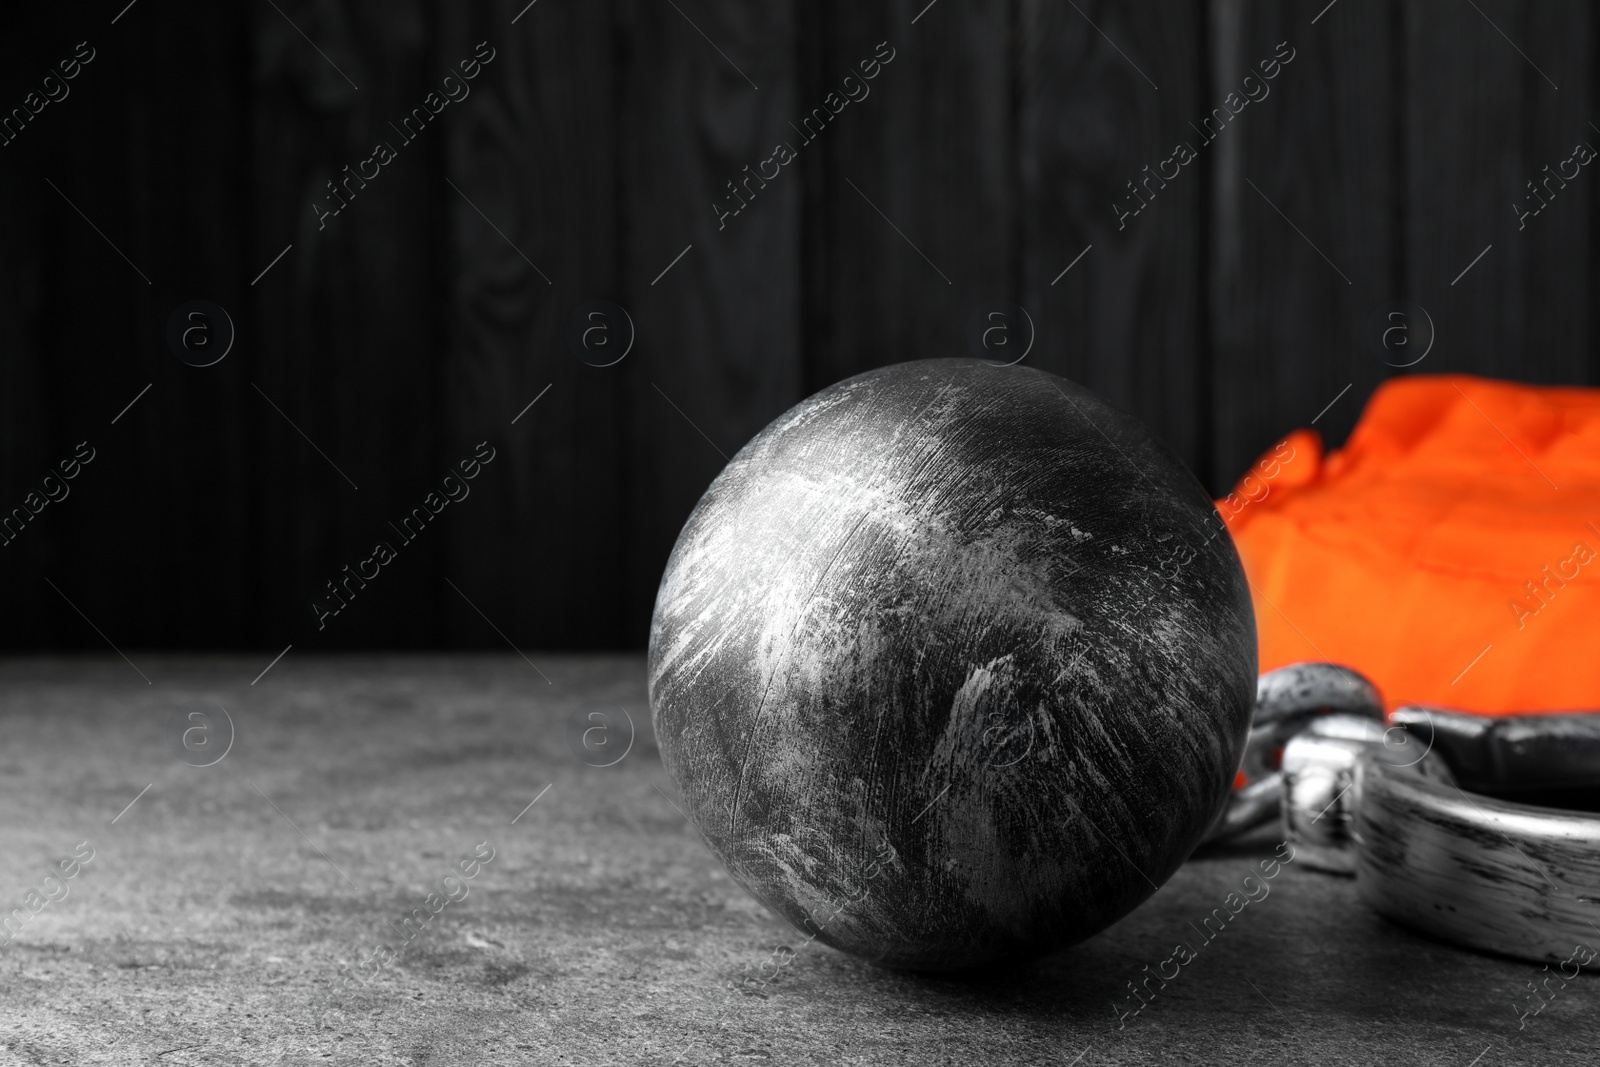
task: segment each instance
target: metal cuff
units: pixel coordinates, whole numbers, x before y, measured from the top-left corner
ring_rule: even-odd
[[[1358,890],[1365,903],[1390,919],[1456,943],[1526,959],[1594,967],[1600,944],[1600,817],[1539,807],[1465,791],[1450,775],[1437,752],[1411,765],[1392,765],[1377,751],[1361,756],[1354,771],[1354,853]]]
[[[1274,808],[1282,811],[1284,834],[1306,867],[1355,876],[1362,901],[1389,919],[1461,945],[1574,968],[1600,968],[1600,717],[1595,713],[1537,713],[1515,717],[1490,717],[1413,704],[1395,711],[1385,728],[1377,689],[1352,670],[1331,664],[1297,664],[1262,676],[1243,770],[1250,779],[1215,826],[1212,841],[1268,821]]]
[[[1260,676],[1257,707],[1241,769],[1248,778],[1213,826],[1208,841],[1222,840],[1282,816],[1283,831],[1303,866],[1356,877],[1362,900],[1389,919],[1458,944],[1566,967],[1600,968],[1600,713],[1549,713],[1495,718],[1424,706],[1401,707],[1384,726],[1379,691],[1357,672],[1331,663],[1301,663]]]

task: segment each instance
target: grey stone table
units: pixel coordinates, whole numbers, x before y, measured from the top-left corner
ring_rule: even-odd
[[[1600,983],[1586,976],[1548,994],[1539,1013],[1525,1016],[1540,968],[1436,943],[1386,923],[1360,906],[1353,883],[1288,865],[1208,943],[1196,930],[1272,849],[1272,838],[1195,858],[1138,911],[1089,942],[1025,968],[954,980],[887,972],[814,943],[800,949],[755,996],[730,992],[729,981],[802,939],[733,885],[678,812],[650,733],[639,657],[496,656],[326,658],[291,652],[252,685],[269,658],[180,658],[130,653],[139,673],[122,659],[0,661],[0,915],[21,908],[21,930],[0,949],[0,1063],[45,1064],[1034,1064],[1592,1064],[1600,1060]],[[212,767],[188,766],[171,743],[174,709],[196,699],[221,704],[234,724],[232,749]],[[590,700],[625,708],[638,728],[630,751],[612,767],[586,766],[572,742]],[[1182,942],[1195,954],[1136,1016],[1127,990]],[[68,878],[46,878],[73,850],[93,856]],[[464,860],[473,877],[441,881]],[[626,742],[623,718],[609,741]]]

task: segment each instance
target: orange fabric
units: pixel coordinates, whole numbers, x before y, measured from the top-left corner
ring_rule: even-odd
[[[1306,659],[1331,660],[1360,670],[1379,686],[1389,707],[1421,702],[1481,713],[1600,710],[1600,390],[1574,387],[1536,387],[1464,376],[1411,376],[1389,380],[1375,392],[1345,447],[1324,457],[1318,434],[1298,429],[1263,457],[1218,507],[1232,534],[1251,583],[1263,671]]]

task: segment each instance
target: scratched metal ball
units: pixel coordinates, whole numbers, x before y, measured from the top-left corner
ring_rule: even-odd
[[[780,416],[737,454],[697,503],[671,554],[654,607],[647,673],[661,755],[691,820],[740,885],[815,939],[886,966],[943,971],[1034,957],[1084,940],[1135,908],[1189,856],[1224,803],[1247,736],[1257,681],[1255,622],[1243,570],[1202,486],[1146,428],[1082,387],[1039,370],[944,358],[905,363],[862,374],[823,390]]]

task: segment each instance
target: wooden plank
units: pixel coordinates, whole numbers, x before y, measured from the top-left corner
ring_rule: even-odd
[[[1433,314],[1439,342],[1414,372],[1461,370],[1539,381],[1594,381],[1593,175],[1553,181],[1541,213],[1520,221],[1512,206],[1584,141],[1592,144],[1594,13],[1577,1],[1386,4],[1382,1],[1170,3],[1136,17],[1113,3],[830,4],[751,9],[723,0],[592,5],[484,0],[462,7],[349,1],[194,13],[136,6],[114,27],[73,30],[73,15],[17,16],[6,44],[16,87],[87,36],[99,59],[0,161],[0,185],[19,206],[0,259],[16,309],[4,324],[0,488],[14,495],[96,426],[112,446],[30,536],[0,554],[0,593],[13,608],[0,636],[17,643],[101,641],[35,574],[70,574],[75,598],[107,633],[160,643],[491,644],[501,640],[444,580],[450,577],[519,645],[637,644],[676,530],[725,457],[803,392],[884,362],[968,352],[972,318],[991,304],[1017,303],[1034,317],[1033,365],[1067,374],[1139,415],[1219,492],[1290,426],[1305,425],[1350,384],[1316,427],[1337,444],[1387,368],[1369,346],[1372,314],[1390,300],[1415,299]],[[484,438],[501,449],[472,495],[321,633],[309,603]],[[453,104],[322,229],[311,207],[346,164],[356,165],[482,39],[499,50],[465,102]],[[1135,216],[1120,220],[1113,206],[1161,160],[1283,40],[1296,58]],[[166,316],[192,296],[227,306],[240,335],[227,361],[205,371],[182,366],[165,347]],[[585,367],[566,346],[571,313],[589,299],[615,300],[631,314],[638,341],[618,366]],[[742,185],[782,141],[797,151],[775,180]],[[871,94],[829,111],[851,70]],[[108,422],[147,381],[156,383],[128,420]],[[883,41],[895,58],[860,80]],[[548,383],[552,390],[513,427],[509,421]],[[821,133],[792,129],[819,107]]]
[[[144,644],[203,645],[239,639],[216,619],[247,620],[250,579],[244,432],[236,417],[237,373],[228,365],[201,372],[180,363],[166,345],[167,318],[185,300],[203,296],[242,312],[240,252],[246,166],[243,19],[229,7],[180,14],[160,7],[111,23],[76,12],[54,19],[18,66],[35,78],[70,57],[78,61],[64,93],[4,152],[17,203],[31,204],[14,250],[30,254],[33,282],[18,287],[17,333],[6,360],[21,372],[7,399],[38,410],[6,423],[35,430],[15,475],[33,482],[74,452],[94,457],[14,548],[26,577],[8,598],[20,643],[103,647],[107,638],[132,649]]]
[[[874,367],[914,359],[969,355],[968,329],[987,309],[1016,303],[1018,207],[1012,5],[1000,0],[964,3],[864,5],[841,2],[827,4],[797,110],[799,116],[827,113],[828,93],[856,95],[860,101],[847,103],[808,143],[799,142],[808,181],[818,192],[807,203],[807,390],[811,390]]]
[[[1248,102],[1206,149],[1215,167],[1207,298],[1215,363],[1208,388],[1214,407],[1212,489],[1225,493],[1259,456],[1290,430],[1314,424],[1330,445],[1343,441],[1375,384],[1394,372],[1369,337],[1386,304],[1414,297],[1399,281],[1397,118],[1393,6],[1380,0],[1343,0],[1335,6],[1240,1],[1215,7],[1212,85],[1203,107],[1224,106],[1230,92]],[[1410,353],[1388,355],[1389,363],[1406,362]]]
[[[448,533],[443,572],[442,593],[446,641],[458,645],[504,647],[477,608],[518,645],[533,647],[639,644],[643,630],[625,631],[618,609],[631,579],[624,565],[630,541],[625,455],[628,376],[641,355],[629,347],[628,310],[584,321],[593,350],[569,346],[569,325],[591,300],[619,305],[616,112],[613,17],[608,5],[542,4],[530,8],[524,0],[455,6],[444,13],[440,56],[468,55],[483,40],[497,53],[450,134],[447,170],[453,282],[450,293],[451,330],[445,369],[440,468],[472,454],[477,443],[488,439],[497,453]]]
[[[1119,205],[1138,206],[1128,183],[1143,180],[1179,142],[1198,140],[1187,123],[1201,119],[1211,94],[1202,91],[1204,29],[1198,5],[1170,1],[1153,12],[1103,3],[1066,5],[1027,0],[1022,5],[1021,146],[1023,299],[1037,323],[1038,341],[1028,362],[1084,384],[1145,421],[1192,469],[1208,474],[1205,435],[1207,349],[1201,311],[1202,229],[1213,148],[1180,170],[1165,186],[1153,181],[1148,205],[1130,217],[1118,213]]]
[[[744,171],[760,172],[778,144],[797,140],[788,124],[808,103],[796,99],[795,3],[749,5],[727,0],[678,0],[677,6],[634,0],[622,5],[622,46],[629,61],[619,105],[624,291],[638,327],[637,355],[619,366],[629,399],[629,587],[620,609],[627,641],[642,641],[665,560],[690,509],[729,456],[799,397],[801,392],[800,176],[782,165],[764,187]],[[747,200],[734,200],[727,184],[737,179]],[[742,202],[738,215],[724,218],[723,212]]]
[[[1477,8],[1440,2],[1404,5],[1407,61],[1408,258],[1412,288],[1430,295],[1441,335],[1436,357],[1417,370],[1462,371],[1539,382],[1593,381],[1592,339],[1593,205],[1600,173],[1590,164],[1568,182],[1557,175],[1535,196],[1527,183],[1543,183],[1582,142],[1600,149],[1592,112],[1595,17],[1592,5],[1564,0],[1536,5],[1478,0]]]
[[[252,528],[255,491],[248,473],[251,450],[247,422],[238,416],[250,394],[248,195],[250,179],[247,14],[228,5],[189,10],[154,5],[148,10],[132,9],[118,22],[106,47],[121,63],[107,99],[121,104],[107,113],[120,126],[127,163],[121,183],[102,183],[86,192],[128,238],[127,252],[154,284],[133,287],[137,303],[128,319],[134,360],[104,352],[100,359],[125,365],[107,420],[149,382],[151,390],[112,430],[122,437],[107,439],[104,492],[84,493],[81,580],[107,608],[121,641],[172,647],[229,647],[257,640]],[[206,328],[205,346],[222,343],[231,318],[234,338],[226,357],[210,367],[192,367],[181,361],[168,345],[168,321],[181,306],[198,299],[223,308],[225,317],[183,321]]]
[[[252,8],[256,179],[251,264],[264,265],[291,241],[295,247],[253,290],[252,404],[245,408],[257,446],[260,631],[272,643],[298,641],[311,648],[428,644],[439,640],[439,536],[425,532],[411,544],[394,544],[398,556],[367,588],[358,587],[338,616],[322,619],[311,609],[346,566],[358,570],[389,526],[423,502],[443,474],[435,435],[439,364],[443,339],[442,290],[448,283],[442,222],[448,187],[440,180],[448,130],[461,118],[459,105],[445,104],[435,119],[407,118],[441,97],[443,75],[431,3],[348,0],[316,7]],[[386,164],[375,160],[378,143],[395,153]],[[336,200],[327,185],[337,177],[343,189]]]
[[[60,267],[62,213],[69,210],[40,178],[39,162],[60,146],[60,135],[49,136],[71,96],[59,106],[50,103],[35,119],[0,136],[8,140],[0,150],[0,195],[13,207],[0,248],[0,282],[8,296],[6,314],[0,316],[0,519],[19,506],[32,515],[24,501],[60,458],[71,458],[67,437],[79,424],[62,425],[67,406],[60,402],[50,350],[58,333],[50,328],[55,288],[50,284]],[[9,648],[39,647],[63,638],[70,610],[38,575],[59,573],[60,517],[74,501],[71,495],[60,503],[46,504],[35,519],[14,520],[0,538],[0,600],[7,608],[0,616],[0,640]],[[23,7],[0,41],[4,115],[20,104],[46,70],[73,52],[70,43],[63,49],[65,19]]]

